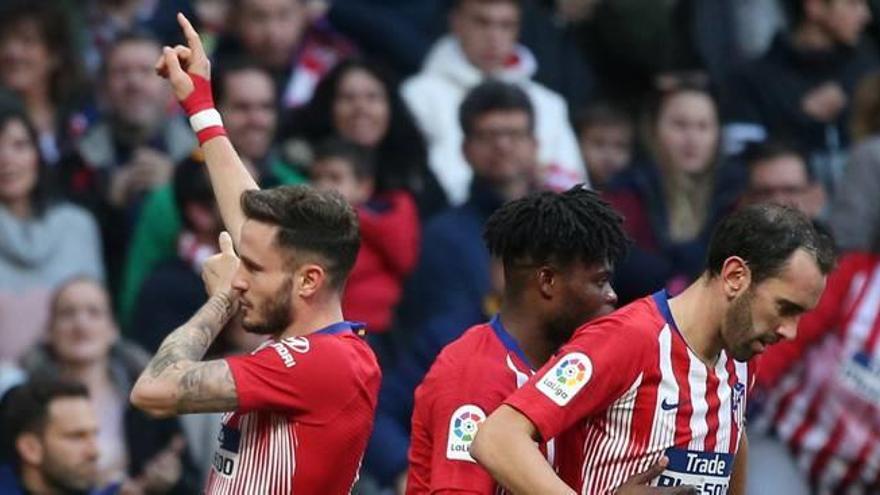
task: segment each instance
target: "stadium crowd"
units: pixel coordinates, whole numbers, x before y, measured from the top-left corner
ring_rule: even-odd
[[[154,420],[128,403],[133,385],[166,336],[208,300],[200,275],[204,261],[219,252],[218,235],[225,229],[199,144],[170,87],[154,70],[163,46],[184,43],[175,15],[182,11],[196,25],[212,62],[211,87],[229,139],[260,187],[301,184],[339,192],[357,212],[362,244],[341,300],[346,319],[363,322],[383,373],[376,416],[355,493],[405,493],[415,392],[444,346],[500,311],[503,270],[482,240],[486,220],[502,205],[537,191],[563,192],[580,183],[594,190],[621,214],[630,246],[609,277],[618,308],[660,289],[678,295],[703,272],[711,233],[723,216],[746,205],[775,202],[795,207],[836,240],[840,256],[817,308],[803,316],[798,337],[763,353],[749,409],[749,494],[880,493],[880,57],[880,0],[3,0],[0,4],[0,393],[4,393],[0,493],[190,494],[201,490],[213,462],[220,413]],[[207,353],[213,357],[249,353],[262,342],[233,319]]]

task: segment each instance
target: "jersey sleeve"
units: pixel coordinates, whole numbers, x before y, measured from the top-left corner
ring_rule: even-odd
[[[331,420],[329,412],[342,408],[356,392],[352,366],[340,338],[333,336],[290,337],[270,344],[252,354],[227,358],[236,386],[239,403],[239,412],[245,413],[256,410],[270,410],[297,415],[305,423]]]
[[[516,409],[532,422],[544,440],[555,437],[576,423],[580,419],[601,413],[630,388],[638,377],[649,357],[652,342],[645,333],[616,319],[609,319],[581,328],[569,343],[563,346],[558,353],[521,388],[510,396],[504,403]]]
[[[418,464],[427,462],[431,465],[426,469],[422,467],[421,482],[427,486],[427,493],[460,493],[493,494],[496,490],[496,485],[490,474],[474,461],[468,450],[480,425],[502,402],[508,391],[494,381],[490,373],[480,373],[480,367],[475,365],[480,360],[476,360],[469,365],[453,366],[449,363],[436,363],[416,393],[410,460]]]

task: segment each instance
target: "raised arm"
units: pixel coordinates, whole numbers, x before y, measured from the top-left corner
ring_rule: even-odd
[[[211,297],[203,307],[186,323],[170,334],[164,341],[137,381],[131,393],[131,401],[135,406],[153,416],[163,417],[187,413],[232,411],[238,407],[238,396],[230,368],[226,360],[201,361],[205,353],[221,330],[238,309],[237,294],[231,287],[231,281],[238,264],[238,259],[234,253],[230,236],[224,232],[220,239],[221,253],[207,260],[203,270],[203,276]]]
[[[165,47],[156,68],[159,75],[169,80],[175,95],[190,117],[190,122],[198,136],[204,153],[211,182],[225,226],[232,236],[234,243],[238,245],[242,225],[245,218],[240,207],[240,197],[244,191],[259,187],[245,167],[226,135],[219,114],[214,107],[210,83],[210,62],[203,47],[198,34],[183,14],[178,13],[177,18],[185,36],[188,46]]]

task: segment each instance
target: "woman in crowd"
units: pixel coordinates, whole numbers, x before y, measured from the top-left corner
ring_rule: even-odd
[[[681,83],[673,85],[658,94],[647,116],[644,133],[648,159],[639,166],[631,167],[608,186],[607,199],[624,215],[627,232],[634,242],[634,248],[627,260],[618,267],[615,287],[622,303],[663,287],[675,292],[685,287],[702,269],[709,234],[718,217],[734,204],[741,179],[726,169],[721,175],[718,164],[719,120],[715,99],[705,87]]]
[[[92,217],[83,209],[56,199],[49,191],[48,172],[39,150],[37,132],[23,112],[12,108],[0,108],[0,342],[0,361],[13,361],[40,339],[44,331],[50,292],[62,281],[76,275],[85,275],[101,279],[104,273],[98,228]]]
[[[139,347],[120,338],[110,307],[109,297],[102,284],[93,279],[80,277],[72,279],[56,290],[50,305],[49,338],[47,342],[32,349],[22,360],[23,368],[31,377],[45,375],[79,381],[86,385],[99,418],[98,446],[99,454],[98,465],[100,485],[123,482],[123,493],[195,493],[198,483],[185,452],[185,444],[179,423],[174,419],[160,421],[151,419],[130,405],[128,398],[132,385],[148,362],[150,357]]]
[[[42,0],[6,0],[0,8],[0,87],[13,93],[17,99],[23,102],[29,116],[38,131],[40,149],[46,162],[53,165],[71,148],[73,140],[85,132],[86,122],[83,116],[75,113],[74,108],[82,80],[79,59],[69,20],[57,2]]]
[[[292,114],[282,133],[287,149],[296,148],[298,144],[306,144],[309,149],[330,137],[338,136],[373,151],[376,166],[375,189],[377,193],[398,189],[408,190],[414,195],[422,217],[427,217],[446,206],[445,195],[427,166],[427,151],[425,142],[399,95],[396,84],[378,65],[358,59],[350,59],[337,65],[319,84],[312,100],[307,106]],[[309,163],[309,159],[300,159],[300,163]]]

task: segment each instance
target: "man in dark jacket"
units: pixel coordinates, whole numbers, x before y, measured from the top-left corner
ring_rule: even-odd
[[[871,15],[865,0],[787,0],[792,29],[788,32],[779,32],[765,55],[744,66],[728,80],[722,102],[725,125],[724,133],[726,152],[733,153],[741,151],[745,143],[764,140],[769,136],[790,140],[809,152],[811,165],[819,180],[830,188],[839,174],[843,161],[842,153],[849,141],[847,127],[851,96],[857,83],[862,76],[878,67],[876,55],[862,40],[862,35]]]
[[[84,385],[68,382],[43,380],[33,381],[12,389],[4,400],[2,424],[4,448],[11,457],[12,463],[0,466],[0,493],[12,495],[38,494],[70,494],[109,495],[117,493],[118,486],[103,490],[96,490],[98,453],[97,442],[98,420]]]

